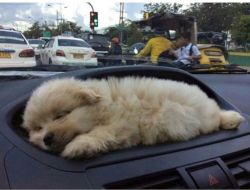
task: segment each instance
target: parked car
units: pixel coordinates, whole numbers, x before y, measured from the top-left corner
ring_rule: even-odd
[[[87,65],[96,66],[98,62],[97,60],[97,56],[95,50],[92,49],[88,43],[81,39],[76,38],[67,36],[55,36],[57,37],[52,37],[44,46],[40,51],[41,64],[46,65],[67,65],[72,66]],[[41,48],[42,44],[38,47]]]
[[[24,35],[20,32],[16,31],[12,28],[6,27],[0,25],[0,68],[3,67],[29,67],[36,66],[35,53],[33,49],[29,44],[27,40]]]
[[[37,49],[37,48],[39,44],[43,45],[47,42],[45,40],[35,39],[28,39],[29,44],[31,45],[35,52],[36,59],[39,59],[40,55],[40,49]]]

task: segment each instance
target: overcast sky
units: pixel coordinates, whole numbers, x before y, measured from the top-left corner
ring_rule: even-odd
[[[79,25],[84,29],[89,29],[89,12],[92,10],[89,4],[81,1],[72,0],[70,1],[65,1],[60,5],[59,3],[34,3],[18,3],[0,2],[0,24],[4,25],[13,26],[18,29],[22,31],[29,27],[37,20],[41,23],[46,21],[48,23],[56,21],[57,13],[56,13],[58,9],[60,15],[62,11],[62,13],[63,17],[66,21],[71,21],[75,22]],[[114,25],[119,23],[119,9],[120,3],[102,1],[98,2],[96,1],[91,3],[93,6],[95,11],[98,12],[99,18],[99,27],[95,29],[101,29],[109,26]],[[144,9],[144,3],[124,3],[124,17],[133,20],[137,20],[142,18],[140,11]],[[60,6],[63,8],[60,12]]]
[[[29,27],[36,21],[39,20],[40,24],[44,23],[46,21],[48,24],[52,22],[56,23],[57,13],[58,10],[60,15],[62,12],[63,18],[67,21],[71,21],[75,22],[85,30],[89,30],[89,12],[92,11],[90,5],[85,2],[81,0],[60,0],[61,6],[58,2],[59,0],[42,0],[44,1],[24,0],[27,2],[25,3],[19,0],[15,0],[12,2],[10,2],[14,0],[0,0],[0,25],[13,26],[17,29],[23,31]],[[105,28],[119,23],[119,10],[120,2],[112,0],[94,0],[90,1],[94,8],[94,11],[98,12],[99,18],[99,27],[95,29],[98,31]],[[125,1],[124,12],[124,17],[133,20],[138,20],[142,18],[141,10],[144,10],[144,4],[151,2],[157,2],[155,0],[149,1],[142,1],[138,0],[134,3],[130,3]],[[196,0],[175,0],[174,2],[181,3],[187,5]],[[173,1],[168,1],[168,3],[173,3]],[[208,1],[212,2],[215,0],[210,0]],[[60,7],[63,7],[61,12]]]

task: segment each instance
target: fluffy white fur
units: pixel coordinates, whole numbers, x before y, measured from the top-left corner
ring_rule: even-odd
[[[62,156],[71,158],[76,157],[88,157],[95,156],[101,153],[116,149],[120,149],[135,146],[140,144],[149,145],[161,142],[172,141],[186,141],[201,134],[207,134],[219,130],[219,128],[228,129],[236,129],[244,119],[240,114],[234,111],[225,111],[220,109],[215,101],[208,98],[206,94],[197,86],[175,81],[150,78],[126,77],[121,79],[115,78],[111,78],[99,80],[91,79],[85,81],[77,80],[73,78],[57,79],[49,81],[43,84],[34,91],[27,104],[24,114],[22,127],[29,131],[30,141],[45,150],[51,150],[60,151]],[[45,137],[50,136],[49,142],[45,143]]]

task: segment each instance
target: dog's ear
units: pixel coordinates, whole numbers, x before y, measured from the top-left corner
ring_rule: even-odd
[[[77,94],[78,98],[79,98],[83,99],[85,103],[89,104],[93,104],[99,102],[101,100],[101,96],[97,94],[94,90],[90,89],[81,89],[81,90],[77,92]]]

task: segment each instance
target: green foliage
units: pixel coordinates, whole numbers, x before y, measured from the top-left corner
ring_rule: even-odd
[[[250,15],[244,15],[242,16],[236,20],[235,19],[234,28],[232,30],[232,39],[238,44],[242,44],[249,43],[250,41]]]
[[[129,46],[133,45],[134,43],[141,42],[142,37],[144,36],[142,32],[138,30],[138,28],[135,23],[132,23],[130,26],[130,34],[127,43]]]
[[[23,33],[24,34],[26,38],[38,38],[43,36],[43,31],[50,31],[51,35],[52,36],[56,36],[61,34],[61,26],[62,28],[62,33],[64,33],[66,31],[71,31],[72,34],[78,34],[82,32],[81,27],[76,25],[78,23],[70,22],[69,21],[64,23],[57,25],[59,26],[55,29],[52,29],[48,27],[46,23],[41,26],[38,22],[35,22],[28,30]]]
[[[113,37],[118,37],[118,39],[120,35],[120,31],[121,30],[117,29],[117,27],[110,27],[106,28],[104,32],[109,38],[110,39],[115,38]]]
[[[147,3],[149,4],[144,4],[144,10],[140,12],[143,13],[144,13],[147,12],[149,13],[149,17],[153,16],[158,13],[167,12],[176,13],[180,13],[182,12],[181,9],[183,6],[182,4],[174,3]],[[143,14],[142,14],[142,18],[143,16]]]
[[[190,8],[184,11],[184,14],[192,16],[196,16],[197,22],[198,31],[211,31],[220,32],[229,30],[233,28],[233,24],[232,24],[235,20],[236,19],[243,14],[248,14],[248,11],[250,8],[249,4],[245,3],[193,3],[195,4],[191,4]]]

